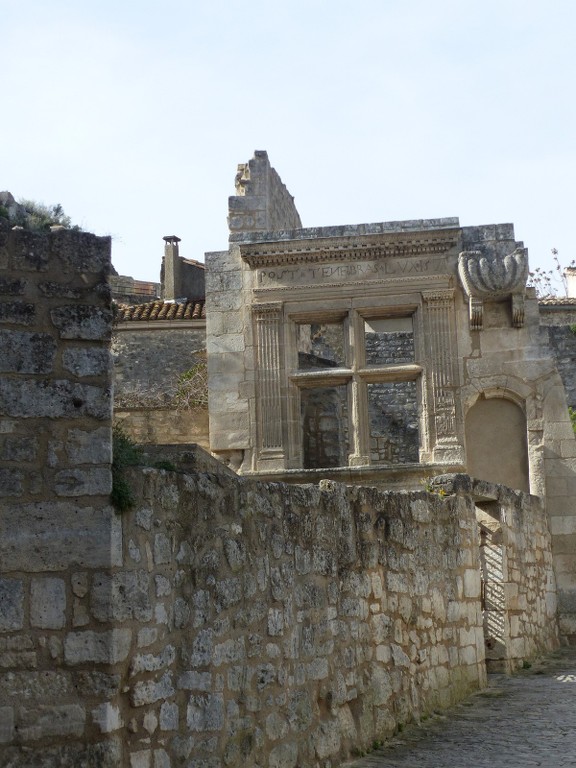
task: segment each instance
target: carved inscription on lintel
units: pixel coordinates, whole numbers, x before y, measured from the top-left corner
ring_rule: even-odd
[[[441,259],[424,257],[413,259],[388,259],[384,261],[370,261],[346,263],[333,263],[278,266],[256,269],[256,283],[259,288],[287,285],[304,285],[328,283],[336,280],[359,279],[365,280],[378,279],[388,276],[392,277],[413,276],[430,274],[440,271],[444,263]]]

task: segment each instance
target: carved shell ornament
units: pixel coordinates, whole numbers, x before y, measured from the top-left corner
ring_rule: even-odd
[[[465,291],[469,298],[471,330],[481,330],[483,326],[483,300],[498,299],[510,296],[512,300],[512,318],[514,327],[521,327],[524,322],[524,302],[525,288],[528,277],[528,265],[527,248],[517,248],[514,252],[502,258],[495,255],[488,256],[479,251],[464,251],[459,255],[458,272]]]
[[[460,254],[458,264],[459,274],[467,294],[485,298],[495,298],[519,292],[523,292],[528,278],[528,266],[527,249],[518,248],[512,253],[503,258],[495,256],[487,256],[478,251],[465,251]]]

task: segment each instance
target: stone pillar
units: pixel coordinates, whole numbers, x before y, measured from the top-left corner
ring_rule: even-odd
[[[281,364],[282,305],[280,302],[254,305],[254,319],[256,334],[257,355],[258,423],[258,449],[259,463],[269,467],[283,468],[285,453],[283,435],[283,425],[285,421],[284,405],[282,395]]]
[[[4,765],[97,765],[108,768],[123,765],[118,685],[131,649],[132,628],[116,629],[110,607],[111,591],[104,590],[97,618],[93,592],[122,561],[121,519],[110,505],[112,445],[111,422],[111,361],[109,351],[112,317],[106,276],[110,269],[110,239],[66,230],[45,233],[12,231],[0,222],[0,512],[0,762]]]
[[[454,319],[454,292],[451,288],[446,290],[424,291],[422,295],[425,303],[425,318],[427,366],[430,372],[428,385],[431,391],[429,402],[429,428],[431,432],[434,461],[441,463],[461,462],[463,458],[463,450],[462,441],[458,433],[455,391],[458,384]]]

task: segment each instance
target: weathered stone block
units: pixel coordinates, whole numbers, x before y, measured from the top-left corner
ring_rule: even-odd
[[[18,469],[0,468],[0,497],[21,496],[23,492],[24,473]]]
[[[25,671],[11,671],[0,676],[0,690],[4,696],[22,702],[33,700],[37,701],[60,700],[72,689],[72,683],[70,673],[66,672],[46,670],[40,671],[27,670]],[[27,645],[20,639],[20,651]]]
[[[96,286],[106,287],[104,283],[104,276],[108,274],[110,269],[110,259],[111,241],[110,237],[100,237],[92,234],[70,230],[61,230],[50,233],[50,242],[52,253],[59,258],[64,273],[83,274]]]
[[[159,722],[161,731],[167,731],[178,730],[179,722],[179,706],[175,703],[167,702],[163,702],[160,708],[160,717]]]
[[[236,639],[229,639],[222,643],[214,646],[212,658],[212,663],[216,666],[220,666],[224,664],[234,663],[245,659],[246,655],[244,637]]]
[[[331,756],[335,757],[340,749],[341,739],[338,722],[335,720],[322,722],[316,730],[314,734],[314,744],[317,756],[321,760],[327,759]]]
[[[24,618],[24,592],[22,579],[0,579],[0,631],[9,631],[22,629]]]
[[[66,636],[64,643],[64,658],[66,663],[72,665],[90,662],[115,664],[125,660],[129,654],[132,636],[131,629],[115,629],[99,633],[90,630],[70,633]]]
[[[74,677],[78,693],[81,697],[90,698],[97,697],[111,699],[118,691],[121,680],[121,676],[98,671],[90,670],[92,671],[74,671]]]
[[[109,702],[104,703],[93,709],[91,714],[93,722],[98,725],[102,733],[109,733],[118,730],[123,727],[123,720],[119,708]]]
[[[104,388],[76,383],[65,380],[52,380],[6,379],[0,382],[0,412],[8,416],[22,418],[36,418],[40,417],[53,418],[82,418],[91,417],[102,420],[111,418],[111,406],[110,391]]]
[[[31,625],[45,629],[60,629],[64,627],[66,622],[66,590],[64,580],[56,578],[46,578],[42,579],[33,579],[31,583],[30,618]]]
[[[222,694],[208,694],[192,696],[188,705],[187,712],[187,725],[190,730],[200,732],[218,731],[223,727],[224,721],[224,700]]]
[[[6,744],[11,742],[14,737],[14,711],[13,707],[3,706],[0,709],[0,744]]]
[[[159,681],[150,680],[152,681],[140,682],[135,684],[130,694],[130,698],[132,706],[137,707],[155,703],[157,701],[170,698],[176,693],[172,683],[172,677],[170,673],[165,673]]]
[[[293,768],[296,766],[298,759],[298,745],[292,741],[291,743],[281,744],[271,750],[268,764],[270,768]]]
[[[154,760],[153,764],[153,768],[171,768],[172,764],[171,760],[167,752],[163,749],[155,749],[153,758]]]
[[[75,299],[79,300],[84,299],[95,291],[92,286],[76,287],[70,282],[64,283],[47,280],[39,283],[38,288],[41,295],[50,298],[60,298]]]
[[[144,750],[140,750],[136,752],[132,752],[130,755],[130,768],[153,768],[152,763],[152,752],[149,748]]]
[[[211,690],[212,686],[212,672],[205,672],[187,671],[179,676],[177,683],[177,688],[186,690],[207,691]]]
[[[80,378],[84,377],[99,376],[105,374],[111,365],[111,358],[108,349],[96,349],[74,348],[64,350],[62,357],[62,363],[64,368],[74,375]]]
[[[66,451],[69,461],[73,464],[111,464],[112,460],[112,437],[110,428],[106,427],[102,427],[92,430],[72,429],[68,431],[66,442]]]
[[[167,644],[159,654],[138,654],[133,657],[130,669],[130,676],[143,672],[150,672],[159,670],[174,663],[176,656],[175,648]]]
[[[25,741],[38,740],[38,739],[70,736],[81,737],[84,731],[86,716],[84,708],[78,704],[69,705],[50,705],[29,709],[19,708],[18,727],[19,736]]]
[[[270,608],[268,612],[268,634],[271,636],[281,636],[284,632],[284,620],[283,611],[279,609],[274,609]]]
[[[50,311],[50,315],[53,323],[59,331],[60,338],[67,339],[102,340],[109,338],[111,332],[112,314],[110,310],[90,305],[81,305],[75,304],[56,308]]]
[[[93,579],[91,598],[92,613],[98,621],[123,621],[134,619],[141,621],[150,621],[153,613],[150,597],[150,578],[147,572],[143,570],[135,571],[121,571],[113,574],[105,573],[96,574]]]
[[[0,372],[25,374],[26,373],[37,374],[50,373],[53,368],[56,351],[56,343],[50,334],[42,333],[23,332],[12,330],[0,330],[0,346],[2,353],[0,360]]]
[[[26,281],[7,277],[0,277],[0,294],[14,296],[23,294],[26,286]]]
[[[467,569],[464,574],[464,595],[468,598],[479,598],[480,594],[481,584],[480,574],[479,571]]]
[[[55,493],[59,496],[84,496],[101,495],[108,496],[112,490],[112,476],[111,469],[105,468],[87,468],[85,469],[72,469],[60,471],[55,475],[54,482],[54,487]]]
[[[169,536],[159,532],[154,538],[154,561],[156,565],[165,564],[170,562],[172,555],[172,544]]]
[[[62,570],[72,565],[83,567],[100,567],[122,564],[121,521],[111,507],[97,508],[80,506],[71,502],[41,502],[18,505],[13,502],[0,506],[0,558],[4,570],[53,571]]]
[[[17,436],[8,435],[0,439],[0,459],[4,461],[25,462],[30,462],[36,459],[38,448],[38,441],[36,437]]]
[[[0,302],[0,323],[6,323],[24,325],[31,325],[34,321],[36,310],[35,305],[21,301],[16,301],[12,302]]]

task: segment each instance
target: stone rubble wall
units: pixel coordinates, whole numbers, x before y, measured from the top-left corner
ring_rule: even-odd
[[[397,726],[439,707],[444,707],[485,684],[484,647],[480,601],[478,532],[472,499],[454,496],[447,499],[423,492],[388,493],[324,482],[319,486],[292,486],[202,474],[180,474],[148,469],[130,475],[139,502],[123,519],[124,566],[91,582],[86,605],[102,605],[102,591],[113,598],[99,618],[134,628],[124,689],[126,695],[117,722],[134,765],[245,765],[283,766],[335,764],[393,733]]]
[[[485,683],[478,534],[472,496],[387,492],[323,482],[318,486],[288,486],[202,472],[187,474],[139,468],[128,474],[138,501],[132,511],[119,516],[111,507],[111,314],[106,276],[110,261],[110,241],[87,234],[60,230],[40,235],[0,227],[0,456],[0,766],[51,768],[64,765],[139,768],[221,768],[241,763],[283,768],[309,763],[327,768],[392,733],[399,724],[455,701]],[[527,574],[527,590],[545,582],[546,557],[534,550],[534,538],[526,528],[517,567],[537,563]],[[544,647],[550,638],[529,615],[533,599],[527,600],[519,627],[533,626],[534,648]]]
[[[502,488],[502,517],[504,524],[503,542],[505,547],[506,577],[503,584],[508,657],[511,669],[519,668],[525,660],[545,651],[555,648],[559,643],[557,614],[558,608],[556,582],[553,564],[551,535],[543,503],[538,498],[512,492]]]
[[[81,600],[86,596],[91,572],[106,572],[121,562],[120,521],[108,503],[111,486],[111,369],[109,345],[112,318],[106,277],[110,266],[110,239],[64,230],[37,234],[0,225],[0,606],[0,765],[18,766],[94,765],[113,766],[120,764],[120,745],[107,735],[106,714],[118,692],[119,678],[114,666],[126,659],[132,629],[93,619]]]

